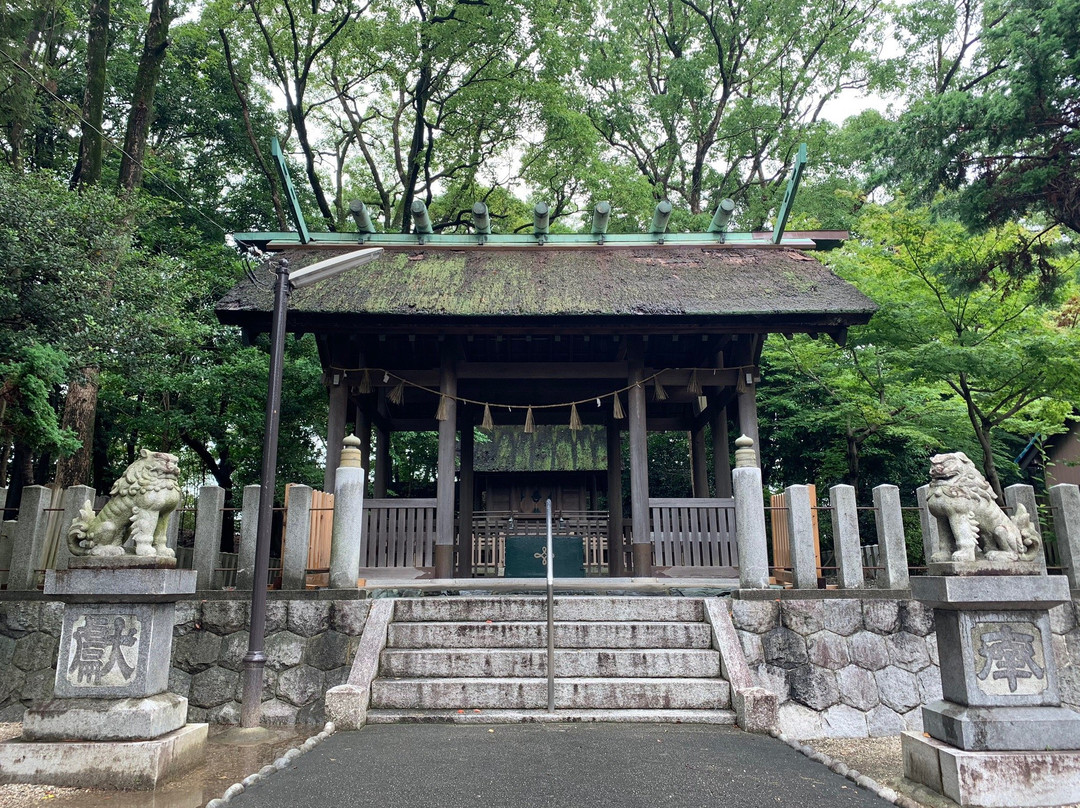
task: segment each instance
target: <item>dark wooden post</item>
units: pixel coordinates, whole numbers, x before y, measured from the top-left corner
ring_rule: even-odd
[[[743,389],[737,393],[739,428],[741,433],[751,438],[754,442],[754,449],[757,453],[759,468],[761,463],[760,443],[758,431],[758,419],[756,395],[756,386],[753,381],[747,382],[747,376],[752,380],[753,376],[752,370],[743,369],[739,371],[743,376],[744,385],[740,385]]]
[[[647,425],[646,418],[646,394],[644,383],[643,341],[640,336],[630,337],[628,344],[629,422],[631,489],[631,508],[633,539],[633,555],[634,575],[638,577],[650,577],[652,573],[652,546],[649,527]]]
[[[455,459],[457,420],[456,396],[457,392],[456,353],[454,344],[448,340],[441,344],[440,369],[440,392],[445,398],[445,419],[438,422],[439,445],[438,449],[436,533],[435,554],[435,578],[452,578],[454,573],[455,481]]]
[[[714,403],[710,403],[711,411],[711,426],[714,460],[714,468],[716,497],[727,498],[732,497],[732,483],[727,414],[726,408],[718,406]]]
[[[622,454],[621,447],[621,435],[619,425],[613,420],[608,423],[606,428],[607,446],[607,498],[609,514],[608,519],[608,548],[609,576],[614,577],[624,576],[623,531]]]
[[[347,415],[348,389],[339,376],[335,385],[332,379],[329,388],[329,404],[327,438],[326,461],[323,490],[332,493],[335,485],[336,471],[340,461],[341,452],[345,435],[345,427]]]
[[[457,578],[470,578],[472,574],[472,563],[474,488],[474,428],[471,415],[463,405],[460,409],[461,414],[460,431],[460,467],[457,566]]]
[[[709,490],[707,475],[707,463],[705,437],[705,428],[703,423],[692,428],[689,434],[692,486],[694,498],[708,498]]]
[[[387,424],[387,411],[385,397],[385,388],[379,388],[377,410],[380,417],[376,422],[376,431],[375,470],[373,494],[375,498],[386,498],[391,476],[391,456],[390,452],[391,434]]]

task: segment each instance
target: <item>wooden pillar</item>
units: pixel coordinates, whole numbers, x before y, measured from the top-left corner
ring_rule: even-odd
[[[707,464],[704,423],[692,428],[689,434],[692,490],[694,498],[708,498],[709,490],[707,475]]]
[[[746,383],[746,375],[753,376],[752,371],[743,369],[739,373],[744,374],[742,390],[737,393],[739,428],[741,433],[754,440],[754,448],[757,453],[758,467],[761,463],[760,440],[759,441],[756,390],[756,385],[752,382]]]
[[[474,501],[474,428],[471,415],[467,407],[461,406],[460,436],[460,467],[457,566],[457,578],[468,578],[472,576],[473,513]]]
[[[435,578],[452,578],[454,573],[455,481],[455,458],[457,423],[457,408],[456,404],[457,382],[454,344],[448,340],[441,344],[440,359],[440,392],[445,398],[445,418],[438,423],[437,513],[436,517]]]
[[[388,427],[388,418],[385,388],[379,388],[378,394],[377,411],[380,417],[376,422],[376,443],[374,489],[373,494],[375,498],[386,498],[392,474],[391,453],[391,433]]]
[[[624,573],[623,536],[623,509],[621,432],[617,423],[611,420],[606,427],[607,447],[607,497],[609,514],[608,521],[608,544],[609,576],[614,577],[622,577]]]
[[[334,492],[336,470],[340,461],[341,452],[345,435],[345,427],[347,415],[348,389],[339,376],[337,384],[332,384],[329,388],[329,406],[327,436],[326,461],[323,490],[327,492]]]
[[[732,497],[731,470],[727,412],[726,408],[710,404],[712,409],[711,418],[711,426],[714,461],[715,489],[717,497],[726,498]]]
[[[650,577],[652,573],[652,546],[649,527],[647,427],[646,416],[646,394],[644,383],[643,342],[641,336],[630,337],[628,344],[629,422],[630,450],[631,510],[633,538],[633,572],[636,577]]]

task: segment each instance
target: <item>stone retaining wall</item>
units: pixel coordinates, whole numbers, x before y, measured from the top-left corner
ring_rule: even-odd
[[[733,599],[731,603],[733,621],[756,683],[778,694],[780,729],[793,738],[888,736],[904,730],[922,731],[921,705],[941,698],[938,655],[932,610],[913,600],[885,598],[861,599],[848,598],[788,599]],[[1080,710],[1080,604],[1074,602],[1051,610],[1054,648],[1059,668],[1061,695],[1067,705]]]
[[[904,729],[922,730],[920,705],[941,697],[932,611],[915,601],[887,598],[789,598],[790,591],[781,599],[731,599],[733,623],[757,683],[779,694],[781,728],[792,738],[890,736]],[[323,594],[268,599],[266,691],[263,716],[270,724],[323,723],[324,692],[345,681],[367,617],[371,601],[327,599]],[[189,721],[238,722],[244,660],[247,648],[247,599],[221,598],[178,602],[169,690],[189,698]],[[0,721],[20,721],[26,705],[51,697],[63,605],[32,596],[25,600],[0,600]],[[1080,603],[1074,602],[1050,611],[1062,698],[1067,705],[1080,710]]]
[[[324,723],[324,693],[345,680],[368,615],[369,600],[271,599],[267,601],[264,721],[271,724]],[[232,724],[239,722],[243,661],[247,651],[249,606],[246,599],[216,599],[178,602],[169,690],[189,699],[188,721]],[[52,694],[63,604],[38,599],[22,601],[0,601],[0,721],[21,721],[23,710],[32,702],[49,698]]]

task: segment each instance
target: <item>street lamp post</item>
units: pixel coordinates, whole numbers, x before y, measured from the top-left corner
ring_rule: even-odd
[[[250,627],[248,651],[244,658],[245,671],[240,724],[244,729],[260,726],[264,670],[266,661],[265,648],[266,596],[268,575],[273,502],[276,484],[276,465],[281,401],[285,331],[289,296],[292,289],[303,287],[374,260],[382,253],[382,248],[369,248],[318,262],[290,273],[288,261],[283,259],[277,262],[273,315],[270,337],[271,347],[257,527],[255,561],[250,610]]]

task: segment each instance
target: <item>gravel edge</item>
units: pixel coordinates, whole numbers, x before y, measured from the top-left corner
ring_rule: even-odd
[[[923,808],[923,804],[898,792],[894,789],[884,785],[842,762],[834,759],[794,739],[788,737],[782,732],[773,728],[769,734],[812,760],[825,766],[835,773],[853,782],[858,786],[875,794],[886,801],[902,808]]]
[[[285,752],[272,763],[265,766],[257,772],[250,774],[241,781],[233,784],[226,789],[221,797],[213,799],[206,803],[205,808],[219,808],[228,804],[236,796],[242,793],[249,787],[290,766],[295,759],[316,746],[335,732],[336,728],[334,722],[327,722],[319,733],[308,738],[304,743]]]

